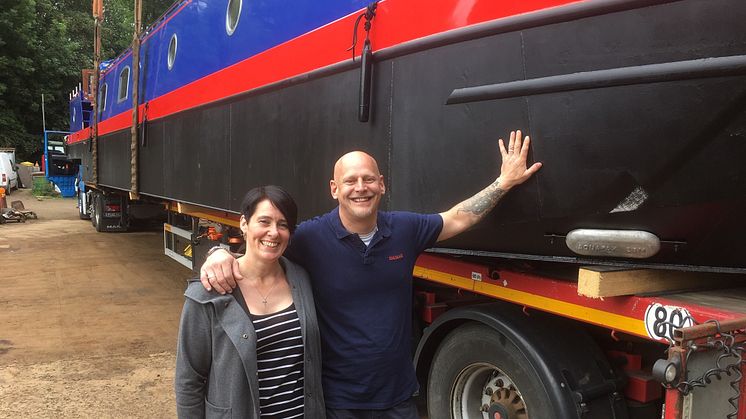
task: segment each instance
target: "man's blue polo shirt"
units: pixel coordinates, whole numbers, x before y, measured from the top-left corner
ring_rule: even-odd
[[[327,407],[338,409],[387,409],[411,397],[418,387],[412,361],[411,321],[412,317],[412,273],[416,259],[421,252],[434,245],[442,229],[442,217],[438,214],[427,215],[402,212],[378,212],[378,231],[367,248],[357,235],[343,228],[337,208],[327,214],[301,223],[293,236],[287,255],[307,269],[311,278],[322,340],[323,387]]]

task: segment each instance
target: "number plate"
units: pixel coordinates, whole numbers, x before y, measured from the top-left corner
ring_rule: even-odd
[[[648,306],[645,313],[645,325],[647,334],[652,338],[658,340],[673,340],[673,331],[678,328],[689,327],[694,325],[693,319],[691,318],[690,314],[685,308],[654,303]]]

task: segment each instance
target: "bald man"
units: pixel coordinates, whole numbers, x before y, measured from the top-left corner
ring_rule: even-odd
[[[524,182],[542,166],[540,162],[527,167],[530,139],[518,132],[511,132],[507,149],[501,138],[498,143],[502,159],[500,175],[482,191],[440,214],[423,214],[379,211],[380,202],[387,189],[374,157],[360,151],[344,154],[335,164],[329,192],[339,205],[330,212],[300,224],[285,255],[306,268],[311,277],[322,340],[323,387],[328,418],[418,418],[412,396],[418,388],[411,357],[412,272],[418,255],[439,241],[453,237],[481,221],[511,188]],[[214,251],[201,268],[201,281],[208,290],[213,288],[220,293],[231,292],[241,278],[235,259],[226,251]],[[306,357],[306,368],[314,368],[319,361]]]

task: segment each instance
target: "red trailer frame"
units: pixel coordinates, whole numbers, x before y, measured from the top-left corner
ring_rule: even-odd
[[[431,282],[520,305],[527,314],[535,309],[608,329],[613,340],[624,340],[628,335],[668,345],[668,360],[685,370],[690,353],[699,353],[722,348],[724,340],[732,348],[739,348],[739,356],[746,338],[746,287],[713,289],[695,291],[594,298],[579,295],[576,281],[492,267],[485,263],[465,261],[452,257],[427,253],[420,256],[414,271],[414,276]],[[681,388],[687,386],[677,381],[665,386],[664,419],[678,419],[690,417],[693,408]],[[628,397],[647,398],[659,391],[661,384],[648,378],[629,380],[626,393]],[[435,296],[429,295],[423,308],[423,317],[429,324],[447,309]],[[735,380],[740,390],[737,398],[738,414],[729,417],[746,419],[746,380]],[[720,379],[711,368],[706,379]],[[741,360],[740,373],[746,376],[746,364]],[[666,337],[655,336],[662,330]],[[721,377],[727,371],[720,370]]]

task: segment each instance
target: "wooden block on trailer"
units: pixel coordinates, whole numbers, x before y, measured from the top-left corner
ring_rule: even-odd
[[[715,286],[727,284],[728,279],[722,275],[650,269],[629,269],[616,267],[596,266],[588,266],[579,268],[578,277],[578,294],[584,296],[595,298],[652,293],[658,292],[700,288],[705,287],[711,288]]]

